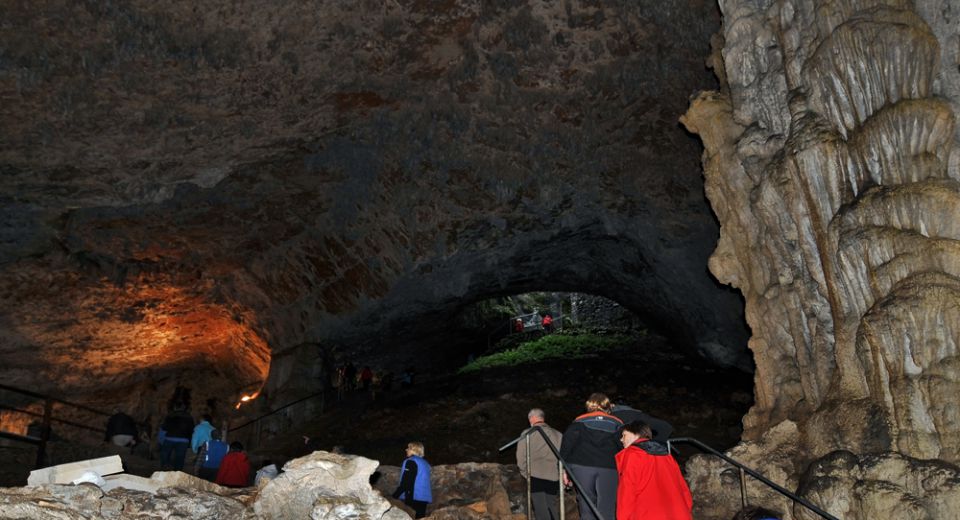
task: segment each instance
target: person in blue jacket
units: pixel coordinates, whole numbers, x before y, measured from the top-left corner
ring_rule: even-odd
[[[425,518],[427,505],[432,502],[431,481],[431,466],[424,458],[424,445],[419,442],[409,442],[406,449],[406,458],[401,467],[399,484],[392,497],[402,500],[415,511],[415,518]]]
[[[215,429],[212,424],[212,417],[208,414],[204,414],[200,423],[199,423],[194,427],[191,442],[191,448],[194,453],[199,453],[201,447],[204,443],[212,438],[211,433]]]

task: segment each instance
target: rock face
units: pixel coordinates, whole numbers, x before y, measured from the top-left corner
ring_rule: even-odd
[[[370,486],[369,479],[378,466],[377,462],[363,457],[340,455],[319,451],[307,456],[293,460],[284,465],[282,473],[263,487],[253,504],[253,510],[260,518],[310,518],[314,520],[330,520],[348,518],[363,518],[389,520],[403,520],[411,517],[395,508]]]
[[[745,440],[758,440],[784,419],[797,423],[801,464],[841,449],[856,454],[896,451],[891,457],[960,461],[959,409],[955,397],[960,389],[960,314],[960,254],[959,243],[960,191],[954,110],[960,102],[955,11],[947,1],[733,1],[721,2],[724,19],[722,44],[710,61],[725,81],[720,92],[704,94],[694,101],[683,122],[704,139],[707,194],[722,224],[721,239],[709,263],[714,275],[743,291],[756,365],[756,404],[745,419]],[[862,489],[848,489],[856,476],[826,486],[836,508],[841,494],[865,502],[832,511],[844,518],[876,518],[875,507],[862,505],[878,498]],[[930,516],[892,515],[898,518],[949,518],[931,510]],[[919,466],[904,464],[905,474],[923,473]],[[795,480],[797,468],[783,467]]]
[[[615,3],[524,1],[309,2],[215,1],[194,7],[177,1],[137,1],[118,3],[23,3],[4,6],[0,48],[0,327],[2,379],[11,384],[89,396],[92,384],[107,395],[167,395],[178,382],[197,386],[195,397],[237,398],[261,387],[273,355],[309,342],[358,349],[412,347],[410,341],[466,304],[496,295],[534,290],[587,290],[607,296],[663,325],[681,342],[707,352],[725,351],[724,362],[744,363],[746,335],[739,298],[717,285],[703,268],[718,229],[702,197],[697,144],[675,124],[691,93],[716,85],[701,59],[720,20],[713,1]]]

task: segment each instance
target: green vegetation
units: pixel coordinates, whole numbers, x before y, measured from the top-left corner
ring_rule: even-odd
[[[602,336],[594,334],[580,334],[576,335],[552,334],[522,344],[515,348],[478,358],[458,371],[460,373],[466,373],[501,366],[512,366],[529,363],[534,363],[554,359],[578,359],[592,357],[599,353],[623,346],[632,342],[634,338],[627,335],[612,335]]]

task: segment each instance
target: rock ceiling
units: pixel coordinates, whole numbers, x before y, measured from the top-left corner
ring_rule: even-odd
[[[188,3],[152,0],[123,2],[7,2],[0,10],[0,371],[8,383],[63,392],[121,388],[145,381],[201,381],[225,394],[257,387],[268,374],[271,355],[304,343],[384,350],[416,339],[397,335],[482,298],[531,290],[578,290],[612,297],[723,364],[744,363],[746,335],[739,296],[715,283],[704,267],[719,231],[703,195],[698,143],[676,123],[692,94],[716,85],[703,63],[720,16],[712,1],[551,2],[449,1],[268,2],[259,0]],[[415,343],[430,348],[429,336]]]

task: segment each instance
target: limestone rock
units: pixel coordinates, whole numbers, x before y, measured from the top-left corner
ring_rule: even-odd
[[[359,518],[397,520],[410,517],[395,508],[370,486],[369,479],[378,466],[378,462],[362,457],[317,451],[309,455],[288,462],[280,475],[263,486],[252,505],[253,511],[262,518],[312,518],[316,520]]]
[[[957,133],[953,109],[960,100],[956,58],[957,28],[945,26],[946,6],[940,1],[866,0],[836,2],[815,0],[723,1],[723,75],[729,84],[721,93],[701,94],[683,119],[686,125],[703,136],[706,191],[721,223],[721,238],[709,265],[715,276],[743,291],[756,366],[756,404],[744,420],[746,441],[758,441],[787,418],[799,427],[797,467],[839,449],[858,454],[896,450],[905,457],[960,462],[960,438],[955,395],[960,391],[960,314],[960,232],[953,226],[960,216],[960,186],[956,166]],[[879,513],[879,494],[859,505]],[[943,56],[954,59],[950,67],[942,67]],[[796,483],[796,470],[787,479]]]
[[[728,520],[739,508],[741,497],[739,470],[721,459],[708,455],[697,455],[689,459],[685,466],[688,483],[694,499],[694,517],[700,520]],[[790,490],[796,489],[798,481],[797,475],[799,471],[796,461],[803,458],[799,450],[799,434],[796,423],[784,421],[767,432],[760,441],[744,442],[729,451],[727,455],[754,469],[772,481]],[[791,502],[747,474],[746,485],[748,502],[783,511],[787,511],[792,506]]]
[[[68,485],[48,484],[44,485],[16,488],[0,488],[0,518],[20,519],[47,518],[62,520],[85,520],[98,518],[100,500],[104,493],[94,485],[84,484],[76,486]]]
[[[940,461],[914,459],[895,453],[858,456],[846,451],[838,451],[821,458],[814,462],[803,478],[800,490],[804,497],[823,505],[840,518],[847,520],[863,520],[881,518],[895,518],[899,520],[924,520],[932,518],[953,518],[960,509],[960,468]],[[813,520],[818,517],[796,508],[794,517],[800,520]]]

